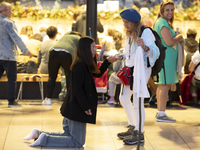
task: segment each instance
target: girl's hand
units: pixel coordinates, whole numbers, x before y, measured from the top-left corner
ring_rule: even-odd
[[[145,46],[142,38],[137,37],[136,42],[137,42],[137,46],[141,46],[143,50],[144,48],[145,50]]]
[[[92,115],[91,109],[88,110],[84,112],[87,114],[88,115]]]
[[[112,63],[118,60],[122,60],[121,59],[119,56],[115,55],[116,56],[111,56],[107,57],[107,60],[111,63]]]

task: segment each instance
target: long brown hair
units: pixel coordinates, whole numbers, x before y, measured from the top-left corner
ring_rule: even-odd
[[[139,37],[140,32],[142,24],[142,22],[141,21],[137,22],[134,22],[134,28],[132,32],[133,32],[133,34],[130,32],[126,30],[128,29],[124,28],[126,34],[126,38],[129,38],[131,33],[132,35],[132,40],[135,41],[136,41],[136,38]]]
[[[163,1],[160,5],[160,9],[158,13],[157,18],[155,21],[156,22],[160,17],[165,18],[163,15],[164,11],[164,7],[167,5],[172,4],[175,10],[175,6],[173,1],[171,0],[163,0]],[[168,21],[169,24],[172,29],[175,28],[173,26],[174,18],[174,14],[173,17],[169,20]]]
[[[70,68],[72,70],[73,67],[78,60],[81,60],[85,62],[89,69],[89,71],[94,73],[97,72],[98,68],[97,67],[96,55],[94,58],[92,55],[91,49],[91,45],[94,41],[95,43],[94,39],[88,36],[87,36],[80,38],[77,48],[77,50],[75,58]]]

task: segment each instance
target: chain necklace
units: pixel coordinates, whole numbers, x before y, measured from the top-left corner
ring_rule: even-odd
[[[130,59],[131,47],[132,43],[131,36],[130,34],[129,41],[129,59]]]

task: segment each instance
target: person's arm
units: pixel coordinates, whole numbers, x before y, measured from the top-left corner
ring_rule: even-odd
[[[194,71],[196,65],[192,62],[194,61],[191,61],[188,67],[189,71],[192,72]]]
[[[6,27],[7,27],[7,33],[8,33],[10,37],[13,41],[19,48],[23,54],[29,54],[27,55],[31,57],[32,56],[30,52],[28,50],[26,46],[22,40],[19,34],[18,33],[17,29],[15,24],[11,23],[8,23]]]
[[[157,58],[159,57],[160,53],[159,49],[158,48],[155,43],[155,37],[151,30],[147,28],[146,30],[145,28],[142,34],[141,38],[137,38],[137,40],[136,41],[138,46],[141,46],[144,51],[148,54],[149,60],[150,65],[153,66]]]
[[[98,78],[102,76],[107,69],[110,64],[118,60],[120,60],[119,56],[110,56],[106,58],[106,59],[99,68],[97,72],[98,73],[93,73],[93,76]]]
[[[182,41],[183,37],[181,34],[178,35],[174,37],[173,38],[169,28],[165,27],[162,27],[161,32],[162,37],[167,45],[169,46],[173,46]]]

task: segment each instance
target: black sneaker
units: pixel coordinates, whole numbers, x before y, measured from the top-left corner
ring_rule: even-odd
[[[15,101],[13,102],[9,102],[8,106],[9,108],[12,107],[20,107],[22,105],[18,104],[19,103]]]
[[[123,140],[124,143],[128,145],[133,145],[138,143],[138,139],[139,131],[138,130],[134,130],[134,132],[132,136]],[[144,133],[141,133],[140,143],[144,143]]]
[[[134,131],[135,126],[132,126],[130,125],[128,130],[125,132],[118,133],[117,136],[122,139],[130,137],[133,133]]]

